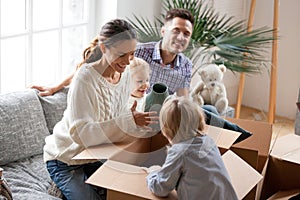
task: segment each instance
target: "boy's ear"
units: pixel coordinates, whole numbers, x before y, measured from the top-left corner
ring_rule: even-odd
[[[100,49],[103,54],[105,53],[106,49],[105,45],[102,43],[100,43]]]

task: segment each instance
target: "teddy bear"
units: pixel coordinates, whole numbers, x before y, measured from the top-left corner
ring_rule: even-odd
[[[226,90],[225,86],[222,81],[223,79],[224,74],[226,71],[226,67],[223,65],[210,64],[206,66],[199,69],[198,72],[200,76],[201,79],[196,85],[191,92],[191,96],[195,102],[196,102],[201,106],[205,104],[207,104],[215,106],[220,115],[221,114],[227,110],[228,106],[228,102]]]

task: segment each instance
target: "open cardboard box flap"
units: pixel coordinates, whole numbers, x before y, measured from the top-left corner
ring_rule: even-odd
[[[136,162],[132,159],[138,158],[136,154],[141,154],[146,153],[150,151],[150,138],[139,138],[132,141],[127,142],[123,142],[99,145],[87,148],[77,155],[72,158],[73,159],[107,159],[128,162],[126,163]]]
[[[205,126],[205,130],[204,132],[208,135],[214,140],[216,144],[219,148],[228,149],[231,147],[236,140],[241,134],[240,132],[233,131],[213,126],[207,125]]]
[[[123,143],[119,142],[121,143],[115,143],[98,145],[96,146],[90,147],[86,149],[71,159],[108,159],[110,158],[118,152],[123,149],[125,149],[132,143]]]
[[[115,160],[120,161],[120,159],[124,158],[124,155],[120,156],[121,152],[125,153],[124,150],[129,152],[144,153],[150,152],[151,147],[150,138],[141,138],[132,141],[98,145],[97,146],[89,147],[84,150],[72,159],[111,159]],[[207,125],[205,128],[207,135],[213,138],[217,146],[225,149],[229,149],[241,133],[220,128]],[[164,146],[167,144],[161,144]],[[129,162],[124,161],[127,163]],[[159,142],[161,141],[156,141]]]
[[[125,195],[130,195],[144,199],[160,199],[152,194],[148,189],[146,183],[146,178],[147,174],[141,167],[119,162],[110,160],[108,160],[105,164],[98,169],[86,182],[90,184],[106,188],[110,191],[121,193]],[[263,178],[258,172],[230,150],[222,155],[223,160],[228,172],[235,190],[237,194],[239,199],[241,199]],[[174,190],[168,197],[163,199],[177,199],[176,193]],[[113,199],[112,193],[108,192],[108,197]]]
[[[257,184],[263,178],[261,174],[260,174],[252,167],[242,159],[233,152],[230,150],[225,153],[222,156],[225,166],[228,172],[231,179],[231,181],[239,199],[243,199]]]
[[[89,178],[86,182],[87,183],[105,188],[109,190],[107,194],[107,199],[116,199],[110,193],[110,191],[113,191],[130,195],[147,199],[160,199],[151,193],[148,189],[146,183],[146,179],[147,173],[140,167],[128,164],[110,160],[108,160],[91,176]],[[176,192],[172,192],[167,199],[177,199]],[[121,199],[126,199],[125,197]],[[128,198],[131,199],[133,198]]]
[[[270,155],[281,160],[283,160],[295,163],[300,165],[300,136],[293,134],[288,134],[277,139],[275,142],[274,146],[271,151]]]

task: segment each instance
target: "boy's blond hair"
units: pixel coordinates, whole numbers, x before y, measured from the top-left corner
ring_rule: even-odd
[[[180,97],[174,98],[169,100],[164,103],[161,109],[159,119],[160,124],[163,134],[168,137],[168,139],[172,141],[172,143],[176,143],[193,138],[193,137],[202,135],[205,125],[205,118],[203,112],[200,107],[200,106],[193,102],[190,98],[186,97]]]
[[[133,60],[132,59],[130,63],[129,67],[130,65],[130,70],[132,74],[142,69],[145,70],[147,70],[148,74],[150,69],[150,68],[148,63],[144,60],[140,58],[136,57],[134,57]]]

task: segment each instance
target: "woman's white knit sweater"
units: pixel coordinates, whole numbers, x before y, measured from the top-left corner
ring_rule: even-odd
[[[116,85],[109,82],[90,65],[86,64],[81,67],[75,75],[72,82],[68,93],[67,108],[61,121],[57,123],[53,130],[53,134],[45,138],[46,143],[44,147],[44,161],[52,160],[56,159],[71,165],[92,162],[92,160],[72,160],[73,157],[87,147],[99,144],[116,142],[122,140],[127,137],[127,133],[139,137],[137,131],[135,134],[136,126],[132,113],[128,107],[128,101],[130,93],[130,75],[128,66],[122,74],[120,80]]]

